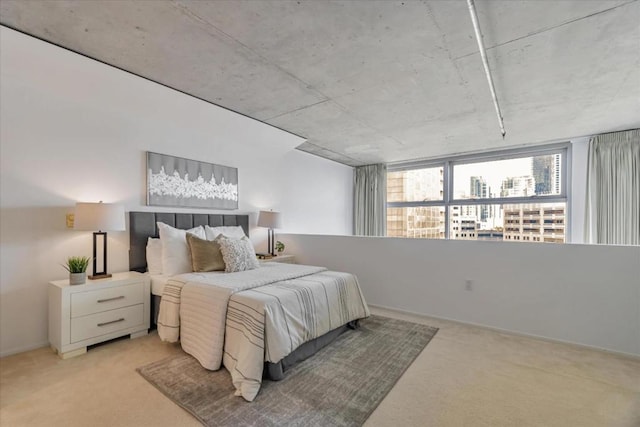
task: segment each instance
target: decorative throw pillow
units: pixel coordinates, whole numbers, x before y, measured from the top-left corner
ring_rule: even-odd
[[[237,238],[239,239],[245,236],[244,230],[239,226],[226,226],[210,227],[209,225],[205,225],[204,227],[207,240],[213,240],[221,234],[227,237]]]
[[[204,230],[201,226],[188,230],[177,229],[161,222],[157,222],[162,247],[162,274],[170,276],[183,273],[192,272],[192,267],[190,251],[186,239],[186,234],[190,233],[204,239]]]
[[[189,232],[186,235],[187,242],[190,248],[192,265],[193,272],[225,271],[225,265],[218,241],[211,241],[199,238]]]
[[[219,243],[225,265],[225,272],[235,272],[255,269],[260,266],[255,254],[255,251],[251,242],[246,236],[240,239],[234,238],[230,238],[220,235],[214,240]]]
[[[147,242],[146,251],[147,269],[149,273],[155,275],[162,274],[162,244],[160,238],[153,238],[149,237]]]

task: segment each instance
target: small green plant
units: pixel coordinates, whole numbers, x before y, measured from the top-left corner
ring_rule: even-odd
[[[277,241],[275,244],[275,248],[278,253],[284,252],[285,246],[281,241]]]
[[[70,273],[85,273],[91,259],[90,257],[84,257],[86,256],[80,257],[75,256],[67,258],[66,264],[61,265]]]

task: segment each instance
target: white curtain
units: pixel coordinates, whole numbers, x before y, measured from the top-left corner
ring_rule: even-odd
[[[354,179],[354,234],[368,236],[385,236],[386,232],[386,165],[382,164],[377,164],[358,167],[355,168]]]
[[[640,129],[618,132],[595,136],[589,140],[586,215],[586,240],[590,243],[625,245],[640,245]]]

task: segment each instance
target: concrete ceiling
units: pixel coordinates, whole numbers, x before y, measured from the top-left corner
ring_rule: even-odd
[[[350,165],[391,162],[528,145],[640,126],[640,1],[497,1],[475,0],[507,132],[505,140],[501,137],[465,1],[19,1],[3,0],[0,4],[0,23],[11,27],[307,138],[299,149]]]

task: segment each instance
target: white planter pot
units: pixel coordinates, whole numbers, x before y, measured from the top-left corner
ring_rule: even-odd
[[[83,273],[70,273],[69,284],[72,285],[77,285],[84,284],[86,281],[86,272],[81,272]]]

